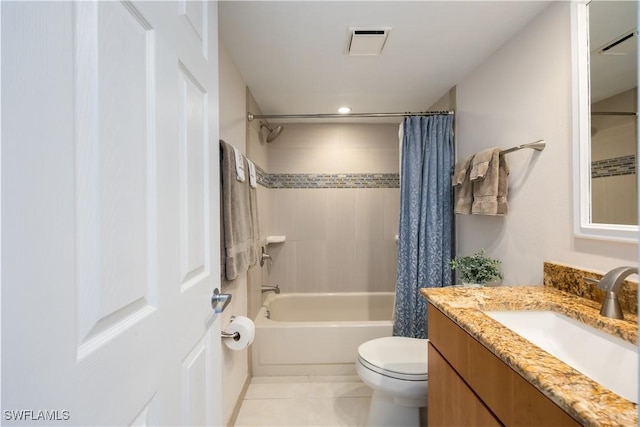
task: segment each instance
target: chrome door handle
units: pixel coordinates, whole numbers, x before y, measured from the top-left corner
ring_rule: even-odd
[[[211,304],[213,309],[215,313],[222,313],[231,301],[232,299],[232,294],[221,294],[217,288],[213,292],[211,299]]]

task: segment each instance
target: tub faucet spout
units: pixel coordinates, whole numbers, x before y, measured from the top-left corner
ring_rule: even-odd
[[[618,293],[623,282],[629,275],[638,273],[638,268],[624,266],[622,267],[615,268],[605,274],[599,282],[598,287],[606,292],[600,314],[606,317],[617,319],[623,319],[623,314],[618,299]]]
[[[275,285],[273,286],[261,286],[263,287],[261,289],[262,293],[271,292],[275,292],[276,294],[280,294],[280,290],[279,285]]]

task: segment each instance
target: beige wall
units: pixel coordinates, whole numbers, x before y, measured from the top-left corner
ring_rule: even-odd
[[[365,189],[269,189],[270,218],[268,232],[274,235],[287,235],[286,243],[267,247],[275,262],[269,270],[269,283],[280,285],[283,292],[340,292],[363,291],[393,291],[395,287],[396,259],[395,236],[398,232],[399,188]],[[320,174],[359,173],[398,173],[398,124],[287,124],[281,136],[268,146],[270,173]]]
[[[219,62],[220,96],[219,100],[220,110],[220,138],[233,145],[242,151],[246,153],[246,108],[245,85],[224,46],[219,44]],[[233,414],[234,408],[242,392],[245,382],[249,377],[249,363],[248,350],[232,351],[223,345],[222,350],[222,398],[223,420],[226,426]],[[247,315],[247,273],[242,273],[232,282],[222,281],[222,292],[233,294],[232,301],[222,315],[222,328],[229,324],[231,315]]]
[[[456,215],[458,250],[464,254],[470,254],[484,247],[490,255],[501,259],[505,284],[542,284],[542,261],[550,260],[581,267],[604,271],[620,265],[637,265],[637,246],[625,244],[577,238],[573,236],[572,209],[572,87],[569,2],[560,2],[550,6],[530,24],[457,85],[456,139],[459,159],[483,149],[495,146],[506,148],[540,139],[547,140],[547,148],[540,153],[525,149],[507,156],[510,167],[509,214],[504,217]]]

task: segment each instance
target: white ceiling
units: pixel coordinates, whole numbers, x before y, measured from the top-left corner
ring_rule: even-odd
[[[424,111],[526,25],[551,2],[547,1],[475,1],[220,1],[219,6],[219,32],[223,43],[264,114],[293,114],[336,113],[338,106],[349,105],[354,113]],[[355,57],[347,55],[347,33],[350,26],[392,26],[392,30],[381,55],[373,57]]]

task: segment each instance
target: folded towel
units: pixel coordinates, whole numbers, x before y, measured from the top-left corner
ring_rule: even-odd
[[[250,264],[253,265],[258,261],[260,242],[260,231],[258,219],[257,184],[257,178],[255,164],[247,158],[246,160],[248,165],[249,175],[249,182],[250,186],[249,190],[250,196],[251,220],[252,224],[255,253],[256,259]]]
[[[500,149],[496,147],[493,147],[482,151],[476,154],[473,158],[471,166],[470,180],[473,181],[484,179],[489,170],[490,164],[496,151],[499,153]],[[498,162],[496,162],[494,166],[497,169]]]
[[[507,196],[508,192],[508,176],[510,171],[505,157],[504,155],[499,155],[499,178],[498,185],[497,208],[497,215],[506,215],[508,212]]]
[[[258,257],[260,242],[259,243],[260,231],[258,217],[257,188],[257,177],[255,164],[250,159],[246,158],[249,173],[250,195],[251,219],[254,238],[255,256]],[[256,260],[250,265],[253,265],[258,261]]]
[[[251,187],[253,188],[257,188],[257,181],[255,164],[250,160],[248,158],[246,159],[249,171],[249,182]]]
[[[455,206],[454,211],[458,214],[471,214],[473,198],[473,185],[470,180],[471,164],[474,155],[470,155],[464,160],[456,164],[453,179],[453,185],[455,188]]]
[[[491,148],[477,153],[472,161],[471,174],[471,179],[473,183],[473,195],[472,214],[493,215],[498,215],[498,193],[500,178],[500,148]],[[506,206],[506,194],[504,200],[503,210]],[[506,176],[504,184],[506,185]]]
[[[236,147],[230,146],[233,150],[234,155],[235,159],[235,163],[236,177],[238,181],[243,182],[245,181],[244,157],[240,151]]]
[[[250,201],[251,221],[253,233],[253,246],[254,250],[251,252],[252,256],[249,266],[255,265],[258,261],[260,250],[260,229],[258,220],[259,216],[258,213],[257,190],[256,188],[249,188]]]
[[[247,182],[241,182],[237,180],[236,157],[234,147],[221,140],[220,139],[221,162],[220,172],[221,176],[221,217],[222,225],[221,230],[224,243],[224,250],[221,254],[224,258],[223,266],[226,280],[234,280],[238,274],[245,271],[257,262],[256,239],[253,224],[252,204],[249,186]]]

